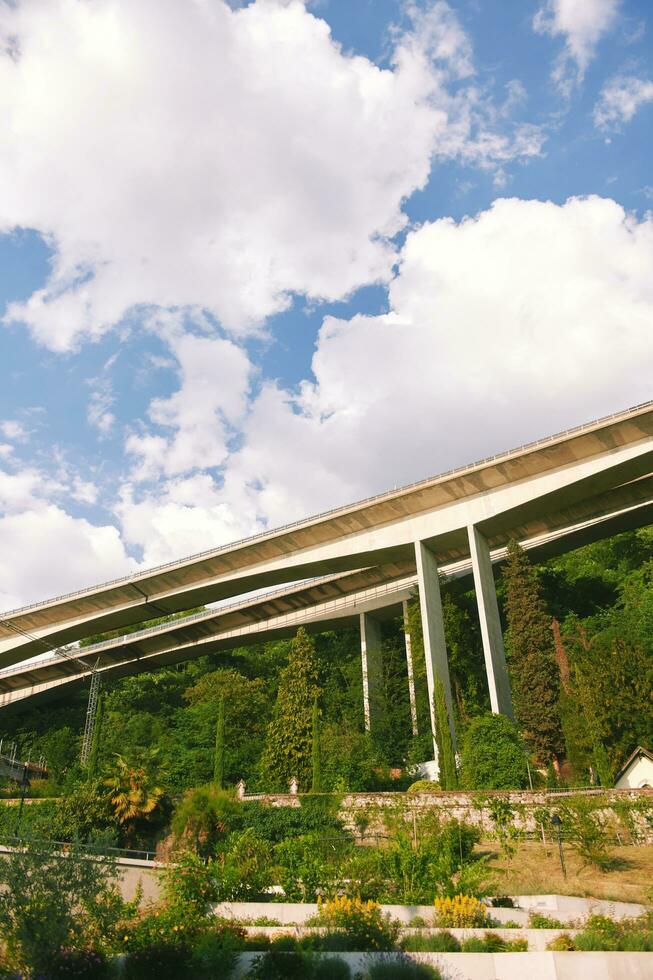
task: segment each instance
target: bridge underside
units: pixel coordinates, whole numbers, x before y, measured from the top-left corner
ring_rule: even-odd
[[[6,708],[30,700],[56,697],[85,682],[94,666],[111,678],[250,643],[292,635],[301,624],[312,631],[361,626],[364,690],[373,691],[379,632],[374,624],[383,617],[400,615],[404,601],[419,593],[430,701],[435,677],[440,677],[450,706],[450,685],[440,603],[441,575],[469,587],[470,575],[476,593],[492,709],[509,714],[512,710],[493,578],[511,538],[521,541],[537,561],[628,529],[653,524],[653,408],[650,404],[461,470],[276,531],[132,577],[3,615],[0,621],[0,667],[0,705]],[[241,600],[190,616],[31,664],[23,661],[66,642],[240,595]],[[374,722],[368,695],[364,713],[368,726]],[[284,588],[260,593],[284,582]]]

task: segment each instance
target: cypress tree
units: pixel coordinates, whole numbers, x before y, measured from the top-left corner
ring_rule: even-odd
[[[320,723],[319,707],[317,697],[313,705],[312,728],[312,792],[317,793],[323,791],[322,761]]]
[[[89,782],[93,782],[97,778],[97,774],[99,751],[101,742],[104,717],[104,694],[100,694],[98,699],[95,722],[91,747],[87,767],[87,777]]]
[[[515,540],[509,542],[506,563],[503,574],[506,591],[505,609],[508,623],[507,646],[515,711],[523,736],[539,761],[546,764],[552,758],[557,759],[564,749],[559,707],[560,677],[551,628],[551,616],[547,613],[537,574],[523,549]]]
[[[297,778],[300,788],[310,786],[312,773],[312,728],[314,704],[321,694],[318,684],[319,670],[313,641],[304,628],[300,628],[291,644],[287,666],[280,672],[277,698],[266,739],[266,744],[261,762],[261,770],[264,782],[269,788],[286,790],[292,778]]]
[[[225,720],[225,711],[224,698],[220,698],[218,706],[218,713],[216,727],[216,736],[214,756],[214,783],[218,789],[222,789],[224,780],[224,742]]]
[[[445,696],[444,687],[440,678],[436,676],[434,680],[434,711],[436,723],[436,742],[438,751],[439,779],[441,788],[445,790],[454,790],[457,785],[457,776],[455,756],[449,723],[449,719]]]

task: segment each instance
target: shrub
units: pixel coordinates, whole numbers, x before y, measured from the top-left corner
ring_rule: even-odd
[[[399,928],[398,924],[382,914],[380,906],[374,902],[365,902],[357,898],[352,899],[342,896],[320,904],[317,916],[309,920],[309,924],[341,930],[349,943],[351,949],[378,951],[395,949]]]
[[[240,807],[232,793],[217,789],[214,784],[208,784],[187,791],[175,810],[172,819],[172,827],[177,843],[187,850],[192,849],[202,856],[207,856],[213,853],[217,844],[231,830],[236,826],[240,818]]]
[[[653,951],[653,914],[649,913],[637,919],[625,919],[618,922],[612,920],[605,916],[593,916],[588,919],[584,929],[573,938],[574,949],[589,951]]]
[[[434,934],[414,935],[406,936],[402,942],[402,948],[407,951],[420,952],[460,952],[460,943],[450,932],[443,930]]]
[[[492,898],[491,903],[492,907],[497,908],[515,908],[514,900],[509,896],[496,896]]]
[[[566,933],[562,933],[547,944],[546,949],[552,951],[571,951],[576,948],[572,937]]]
[[[294,980],[306,980],[313,977],[313,961],[311,955],[303,951],[287,952],[276,950],[271,950],[263,956],[256,959],[248,976],[252,980]]]
[[[104,954],[98,951],[82,949],[62,949],[53,955],[47,969],[46,980],[99,980],[110,975],[109,968]]]
[[[525,760],[525,746],[515,723],[502,714],[487,714],[475,717],[470,721],[464,736],[461,755],[463,785],[469,789],[518,789],[527,785],[527,774]]]
[[[161,980],[165,977],[173,977],[177,980],[192,976],[191,967],[191,953],[189,947],[183,943],[162,942],[152,943],[142,948],[133,950],[127,954],[123,967],[122,980]]]
[[[348,963],[339,957],[320,957],[315,960],[313,975],[314,980],[350,980],[352,974]]]
[[[442,980],[442,975],[439,970],[427,964],[419,963],[407,957],[400,956],[375,962],[368,967],[365,976],[365,980]]]
[[[478,899],[469,895],[459,894],[452,897],[436,898],[435,903],[437,924],[448,927],[469,928],[481,926],[485,924],[487,917],[486,908]]]
[[[205,933],[199,937],[193,949],[191,961],[191,972],[194,979],[203,978],[210,980],[218,977],[225,980],[233,974],[238,961],[238,955],[243,946],[242,931],[226,926]]]
[[[410,794],[425,793],[432,793],[440,790],[440,785],[437,781],[423,780],[418,780],[409,786],[406,792]]]
[[[531,913],[529,917],[529,928],[536,929],[549,929],[564,928],[565,924],[554,918],[538,913]]]

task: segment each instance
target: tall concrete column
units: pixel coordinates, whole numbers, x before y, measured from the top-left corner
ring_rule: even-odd
[[[412,652],[411,638],[408,626],[408,605],[405,600],[402,605],[403,609],[403,614],[404,632],[408,682],[412,732],[413,736],[419,735],[417,712],[413,661]]]
[[[360,624],[361,649],[365,729],[369,732],[378,720],[382,706],[382,665],[381,624],[368,613],[360,613]]]
[[[476,526],[468,526],[468,534],[476,597],[478,609],[492,711],[513,718],[513,712],[510,685],[506,664],[504,645],[488,541]]]
[[[442,683],[447,707],[452,740],[455,749],[456,739],[453,718],[453,710],[448,662],[445,639],[442,606],[437,562],[434,555],[424,542],[417,541],[415,545],[416,562],[419,590],[430,713],[434,747],[434,756],[437,760],[436,727],[434,700],[434,681],[436,674]]]

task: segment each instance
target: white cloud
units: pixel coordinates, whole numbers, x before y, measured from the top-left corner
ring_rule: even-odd
[[[364,57],[344,54],[330,36],[327,23],[307,11],[301,0],[261,0],[233,9],[221,0],[23,0],[0,6],[0,36],[6,40],[0,59],[0,189],[0,231],[20,226],[38,229],[54,250],[51,275],[45,287],[10,308],[7,318],[25,322],[39,340],[56,350],[70,349],[85,335],[96,337],[134,309],[148,307],[205,309],[236,333],[256,329],[267,316],[286,307],[293,291],[324,300],[343,297],[362,284],[389,280],[396,252],[389,239],[406,223],[401,202],[427,180],[433,156],[458,156],[485,167],[538,152],[542,141],[534,132],[493,131],[486,99],[471,80],[471,45],[450,8],[442,1],[415,15],[415,30],[397,38],[391,68],[382,69]],[[99,411],[93,423],[110,428],[110,413]]]
[[[0,609],[4,610],[57,594],[64,594],[92,583],[136,571],[137,563],[126,555],[118,530],[112,526],[95,526],[86,520],[74,518],[55,505],[49,504],[37,509],[25,510],[0,517],[0,539],[2,543],[2,554],[0,560]]]
[[[613,201],[594,197],[567,201],[566,205],[513,199],[498,200],[490,210],[458,223],[448,218],[426,224],[408,236],[398,274],[390,287],[390,312],[383,316],[324,321],[313,362],[315,381],[305,382],[297,396],[272,386],[264,387],[245,424],[242,448],[230,458],[226,471],[226,487],[241,486],[256,496],[255,510],[274,525],[477,458],[650,398],[653,355],[650,339],[653,316],[653,218],[639,222]]]
[[[253,516],[251,496],[244,492],[231,499],[209,474],[197,474],[191,477],[172,479],[160,485],[156,491],[136,496],[131,485],[125,487],[116,512],[121,522],[123,537],[127,543],[142,549],[143,565],[149,567],[205,550],[255,533],[265,527]]]
[[[631,75],[619,75],[608,80],[601,90],[600,96],[594,108],[593,115],[595,125],[601,130],[613,130],[630,121],[636,113],[645,103],[653,101],[653,81]]]
[[[562,36],[566,45],[556,62],[553,72],[554,81],[565,94],[569,95],[574,79],[581,82],[588,65],[594,56],[596,47],[601,38],[612,29],[616,22],[620,0],[547,0],[534,16],[533,25],[535,32],[549,35],[553,37]],[[575,73],[572,67],[572,62],[575,67]]]
[[[180,332],[169,336],[169,344],[178,361],[181,384],[180,389],[169,398],[157,398],[150,403],[149,414],[152,422],[166,430],[175,430],[169,437],[146,432],[130,434],[126,442],[127,452],[140,458],[140,464],[133,475],[137,480],[151,479],[159,474],[174,475],[196,468],[219,467],[229,454],[229,438],[246,409],[251,367],[245,351],[230,341],[222,338],[198,336]]]
[[[0,422],[0,431],[5,438],[14,441],[26,441],[28,434],[23,424],[16,420],[5,420]]]

